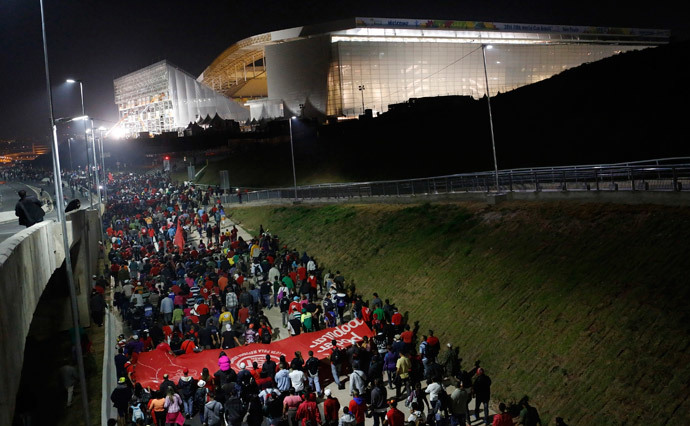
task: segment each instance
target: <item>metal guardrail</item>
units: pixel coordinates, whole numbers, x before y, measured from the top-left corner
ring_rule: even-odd
[[[499,188],[496,187],[495,173],[491,171],[412,179],[368,182],[320,184],[297,187],[297,199],[374,197],[381,196],[417,196],[460,193],[578,191],[662,191],[671,192],[690,191],[690,157],[681,157],[614,164],[571,166],[499,170],[498,176]],[[242,194],[242,202],[263,201],[273,199],[295,199],[295,188],[286,187],[273,189],[250,191]],[[238,195],[233,193],[221,196],[224,203],[239,203]]]

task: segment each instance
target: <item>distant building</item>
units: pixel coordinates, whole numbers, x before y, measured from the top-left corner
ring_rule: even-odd
[[[608,57],[623,52],[667,43],[671,34],[667,30],[495,23],[445,20],[365,18],[352,19],[275,31],[250,37],[233,44],[214,60],[196,80],[250,107],[252,119],[301,115],[308,117],[355,117],[370,108],[375,113],[386,111],[389,105],[404,102],[411,98],[453,95],[464,95],[479,98],[487,93],[481,45],[485,46],[490,95],[507,91],[546,79],[569,68]]]
[[[194,77],[169,62],[164,60],[118,78],[114,80],[115,103],[118,107],[120,120],[118,124],[126,137],[130,137],[142,134],[161,134],[167,132],[183,132],[191,122],[195,122],[207,116],[217,116],[227,120],[246,121],[250,115],[248,109],[223,95],[196,81]]]

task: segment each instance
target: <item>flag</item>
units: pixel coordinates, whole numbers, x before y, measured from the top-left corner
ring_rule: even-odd
[[[174,241],[175,244],[178,248],[180,254],[182,253],[184,248],[185,242],[182,227],[181,227],[179,219],[178,218],[176,232],[175,234]]]

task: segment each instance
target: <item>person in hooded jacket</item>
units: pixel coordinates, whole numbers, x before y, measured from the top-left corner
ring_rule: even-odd
[[[222,418],[222,413],[223,407],[219,402],[215,400],[215,393],[209,391],[208,396],[209,401],[205,404],[204,408],[203,417],[207,426],[225,426]]]
[[[196,387],[195,388],[196,383],[193,377],[189,376],[189,372],[186,367],[183,372],[184,375],[178,380],[177,388],[181,398],[182,398],[183,404],[184,409],[183,410],[187,418],[187,419],[191,419],[193,411],[193,404]]]
[[[353,398],[349,404],[349,410],[355,418],[356,426],[364,426],[366,413],[367,409],[367,405],[364,399],[356,389],[352,391]]]

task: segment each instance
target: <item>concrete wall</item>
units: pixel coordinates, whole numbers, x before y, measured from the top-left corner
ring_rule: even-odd
[[[0,301],[0,425],[12,425],[16,395],[21,378],[19,373],[23,365],[25,341],[31,325],[39,299],[52,275],[65,260],[62,238],[62,229],[60,224],[52,221],[44,221],[20,232],[0,244],[0,291],[3,296]],[[85,326],[89,326],[88,297],[90,290],[90,271],[95,269],[98,240],[98,217],[96,211],[79,210],[69,214],[67,218],[68,232],[78,292],[80,323]],[[71,327],[71,316],[62,319],[63,328]],[[94,254],[88,263],[86,253],[87,249]],[[65,303],[69,303],[69,295],[66,294]]]

